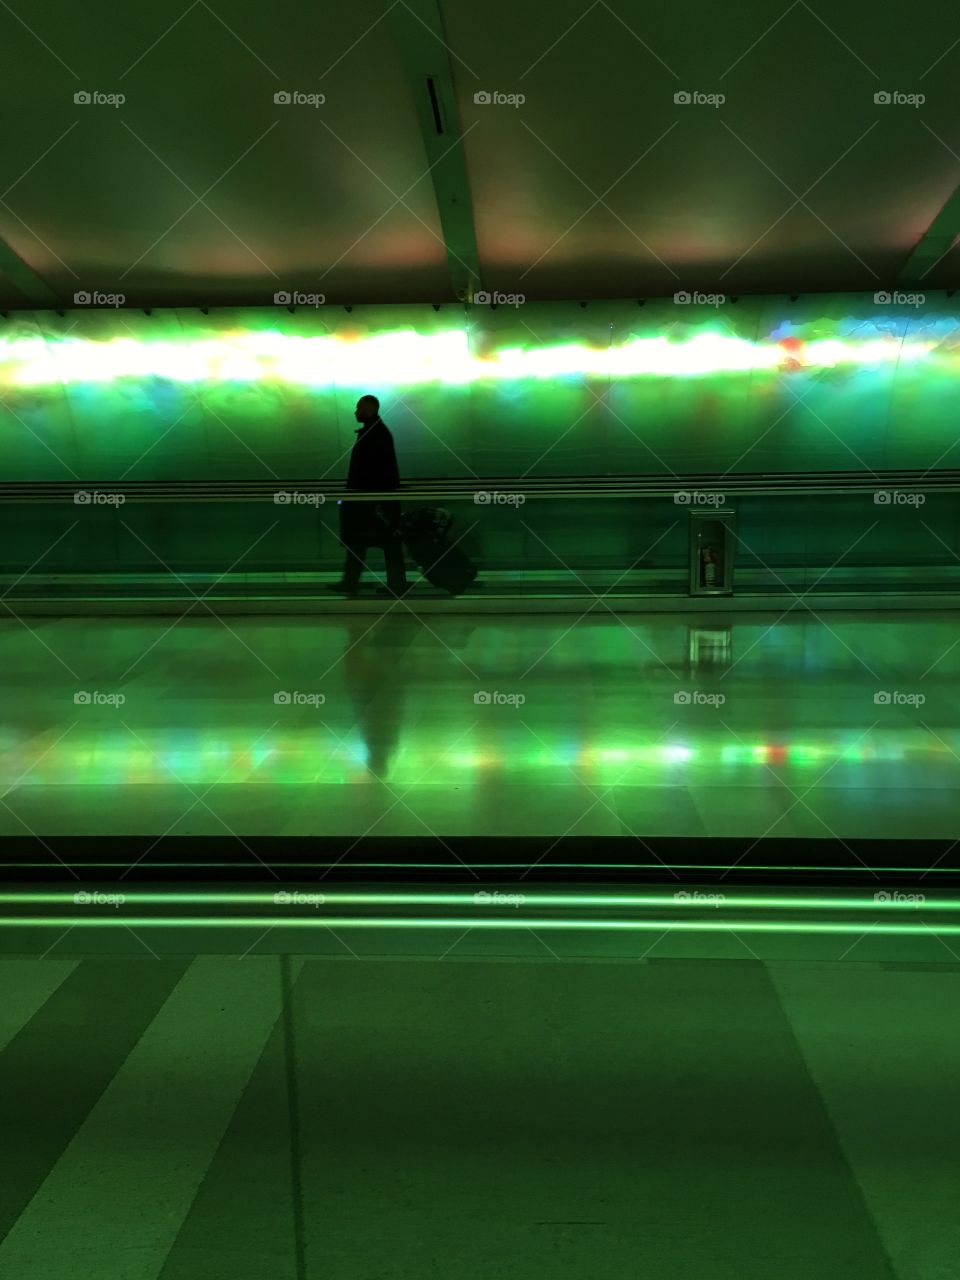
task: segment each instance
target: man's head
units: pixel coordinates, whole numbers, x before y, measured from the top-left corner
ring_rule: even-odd
[[[355,412],[355,417],[358,422],[362,424],[367,424],[375,421],[379,414],[379,402],[378,398],[372,395],[364,395],[358,400]]]

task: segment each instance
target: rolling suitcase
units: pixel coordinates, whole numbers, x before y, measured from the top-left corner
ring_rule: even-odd
[[[453,520],[448,513],[439,508],[410,513],[402,519],[402,534],[404,543],[411,556],[431,584],[454,595],[462,593],[477,577],[477,568],[459,547],[450,543],[447,534]]]

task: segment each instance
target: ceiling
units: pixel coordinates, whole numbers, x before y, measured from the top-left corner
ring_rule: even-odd
[[[653,297],[692,289],[729,294],[952,287],[960,274],[960,89],[960,24],[948,0],[933,0],[922,9],[849,0],[840,8],[795,0],[650,6],[635,0],[557,0],[540,5],[504,0],[359,0],[336,6],[298,0],[185,0],[119,7],[107,0],[12,0],[0,6],[1,101],[6,120],[0,144],[0,303],[4,308],[73,307],[76,293],[122,295],[127,306],[268,304],[285,291],[321,295],[327,303],[449,301],[476,287],[535,299]],[[323,105],[275,102],[276,93],[324,94]],[[876,92],[926,96],[923,105],[874,102]],[[475,102],[480,91],[525,96],[523,104]],[[678,92],[724,95],[723,104],[675,102]],[[74,101],[76,93],[126,96],[124,103]]]

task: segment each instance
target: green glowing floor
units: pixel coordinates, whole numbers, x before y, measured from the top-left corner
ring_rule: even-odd
[[[960,1255],[957,1089],[959,965],[801,964],[611,957],[604,963],[504,955],[486,958],[454,944],[443,958],[326,956],[151,956],[133,938],[123,957],[67,954],[68,941],[42,959],[0,957],[0,1275],[37,1280],[467,1280],[599,1280],[648,1275],[663,1280],[800,1280],[835,1275],[848,1280],[949,1280]]]
[[[0,832],[11,834],[595,835],[945,837],[960,835],[960,652],[955,614],[809,615],[799,606],[780,621],[768,615],[614,617],[600,605],[589,617],[410,616],[400,604],[387,616],[212,618],[200,605],[189,619],[6,619],[0,622],[0,662],[7,686],[0,738]]]

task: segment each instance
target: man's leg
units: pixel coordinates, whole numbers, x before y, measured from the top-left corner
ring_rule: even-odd
[[[344,585],[352,591],[358,590],[360,578],[365,565],[366,547],[360,544],[351,543],[347,546],[345,562],[341,580]]]
[[[406,576],[402,542],[400,538],[388,538],[384,546],[384,554],[388,589],[397,592],[406,591],[409,585]]]

